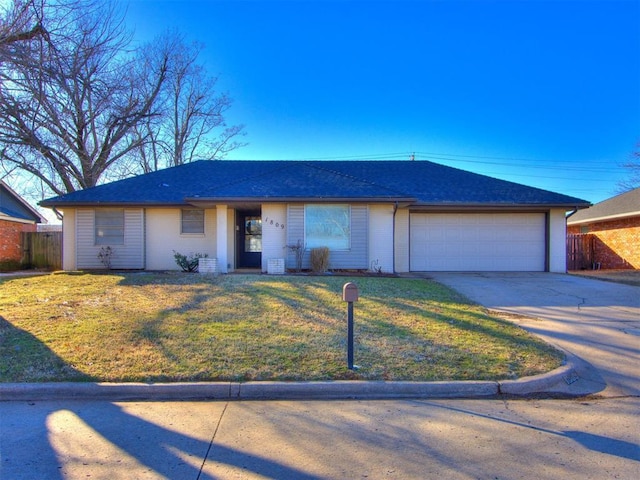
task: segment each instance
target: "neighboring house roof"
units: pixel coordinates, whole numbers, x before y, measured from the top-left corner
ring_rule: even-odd
[[[576,212],[568,218],[567,224],[572,225],[611,220],[636,216],[640,216],[640,188],[634,189],[598,203],[587,209]]]
[[[42,216],[21,197],[7,185],[4,181],[0,180],[0,219],[29,223],[46,223],[46,219]]]
[[[109,205],[203,205],[209,202],[326,201],[398,202],[419,207],[493,206],[498,207],[553,207],[585,208],[590,204],[585,200],[497,179],[425,161],[199,161],[107,184],[42,201],[41,205],[49,207]]]

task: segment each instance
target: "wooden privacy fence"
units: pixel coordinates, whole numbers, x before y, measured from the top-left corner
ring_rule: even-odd
[[[567,270],[583,270],[595,268],[594,262],[595,242],[595,237],[591,234],[571,234],[567,236]]]
[[[22,263],[32,268],[62,269],[62,232],[26,232],[22,234],[23,257]]]

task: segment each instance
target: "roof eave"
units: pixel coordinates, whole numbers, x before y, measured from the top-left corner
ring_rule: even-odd
[[[57,208],[61,209],[68,208],[99,207],[180,207],[200,205],[207,205],[228,204],[226,205],[253,203],[289,203],[318,202],[327,203],[331,202],[350,203],[370,203],[401,204],[408,205],[415,202],[416,198],[376,197],[306,197],[186,197],[183,202],[129,202],[123,201],[117,202],[93,201],[67,202],[43,201],[39,203],[40,206],[48,208]]]
[[[591,223],[595,223],[599,222],[616,220],[635,217],[640,216],[640,211],[636,211],[632,212],[628,212],[617,214],[607,215],[595,217],[586,218],[575,220],[571,220],[570,216],[567,221],[567,225],[577,225]]]
[[[160,202],[110,202],[98,201],[90,202],[86,201],[76,202],[55,202],[43,201],[39,203],[39,205],[46,208],[58,208],[56,209],[73,208],[100,207],[115,207],[119,208],[134,207],[181,207],[188,206],[188,203],[182,202],[168,202],[164,203]]]
[[[38,222],[34,220],[17,217],[12,215],[8,215],[3,213],[0,213],[0,220],[16,223],[25,224],[30,224],[32,225],[38,223],[44,223],[42,222]]]
[[[570,203],[566,204],[560,203],[546,203],[530,204],[508,203],[481,203],[477,202],[471,203],[466,203],[444,202],[440,203],[434,202],[418,202],[410,206],[410,209],[416,211],[448,211],[463,210],[467,211],[471,210],[480,211],[543,211],[551,209],[556,209],[575,210],[589,207],[590,203]]]
[[[285,197],[188,197],[184,201],[192,205],[203,204],[211,205],[218,204],[226,204],[231,205],[235,204],[258,203],[299,203],[312,202],[316,203],[320,202],[325,203],[376,203],[393,204],[397,203],[410,204],[415,202],[416,198],[380,197],[355,197],[331,196],[313,197],[307,196],[301,197],[287,196]]]

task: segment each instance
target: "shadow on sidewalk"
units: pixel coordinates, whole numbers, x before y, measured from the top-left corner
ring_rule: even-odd
[[[14,436],[10,442],[4,442],[0,470],[1,478],[34,478],[61,479],[84,473],[98,476],[113,469],[112,474],[116,477],[128,468],[131,475],[135,476],[135,471],[131,471],[132,465],[164,478],[215,479],[203,471],[205,463],[226,466],[248,472],[253,472],[266,478],[293,478],[305,480],[316,480],[318,477],[276,461],[258,457],[214,442],[215,425],[211,430],[212,440],[207,441],[167,428],[125,411],[125,407],[109,402],[82,402],[66,401],[63,408],[53,408],[58,402],[49,402],[52,408],[40,408],[34,403],[21,406],[27,424],[21,419],[19,425],[2,422],[3,435]]]
[[[214,478],[202,472],[205,462],[213,462],[255,472],[271,478],[295,478],[305,480],[315,480],[316,477],[274,461],[257,457],[214,443],[215,428],[211,429],[211,441],[205,441],[164,427],[129,413],[119,404],[101,401],[66,401],[63,408],[54,408],[61,403],[44,399],[51,408],[40,408],[36,402],[18,404],[21,414],[8,416],[0,415],[0,429],[3,438],[0,478],[65,478],[75,467],[90,471],[92,467],[104,469],[104,452],[97,450],[93,459],[92,437],[97,445],[107,442],[119,452],[119,458],[109,458],[114,464],[131,463],[131,459],[152,471],[167,478],[188,478],[201,479]],[[0,316],[0,358],[6,359],[0,365],[0,378],[20,379],[21,369],[29,368],[30,379],[35,376],[43,381],[54,379],[63,371],[65,376],[81,380],[89,380],[88,376],[69,365],[33,335],[16,327]]]

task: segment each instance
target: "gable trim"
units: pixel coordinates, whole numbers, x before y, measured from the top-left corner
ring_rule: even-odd
[[[573,226],[584,225],[601,222],[620,219],[635,217],[640,217],[640,211],[636,211],[632,212],[628,212],[617,214],[603,216],[590,218],[581,220],[577,220],[571,221],[571,216],[567,221],[567,226]]]

